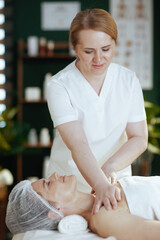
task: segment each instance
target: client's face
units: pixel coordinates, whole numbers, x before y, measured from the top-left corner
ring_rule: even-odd
[[[77,183],[76,178],[74,175],[66,176],[59,176],[57,173],[53,173],[48,180],[43,178],[32,183],[32,185],[33,189],[45,199],[48,201],[65,203],[70,201],[73,198],[76,191]]]

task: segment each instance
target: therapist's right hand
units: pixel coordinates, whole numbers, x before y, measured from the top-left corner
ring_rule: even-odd
[[[121,199],[121,193],[119,188],[113,185],[106,181],[105,183],[101,184],[96,186],[95,190],[96,196],[92,211],[93,214],[96,214],[99,210],[103,204],[106,209],[107,210],[116,209],[117,207],[117,201],[120,201]]]

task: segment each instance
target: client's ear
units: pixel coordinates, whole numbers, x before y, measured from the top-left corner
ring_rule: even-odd
[[[48,216],[49,219],[53,219],[57,217],[59,217],[59,215],[51,210],[50,210],[47,215],[48,215]],[[59,209],[58,208],[58,210],[59,210]]]
[[[62,208],[60,203],[56,202],[53,202],[49,201],[49,202],[52,206],[63,214],[62,212]],[[59,217],[59,215],[55,212],[51,210],[50,210],[47,215],[48,215],[48,218],[52,219],[56,217]]]

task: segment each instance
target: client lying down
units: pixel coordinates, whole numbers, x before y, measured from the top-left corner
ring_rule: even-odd
[[[160,222],[155,220],[160,220],[160,177],[140,177],[136,176],[132,177],[126,177],[122,179],[116,184],[121,190],[121,200],[118,204],[117,209],[107,211],[103,206],[98,213],[94,215],[91,213],[95,197],[94,195],[78,192],[76,187],[77,183],[74,175],[68,176],[59,176],[55,172],[48,180],[44,179],[41,179],[32,183],[27,180],[21,182],[15,186],[10,195],[7,208],[6,223],[8,227],[13,234],[24,232],[37,229],[41,229],[49,230],[56,229],[57,225],[61,218],[68,215],[75,214],[81,215],[83,217],[88,221],[90,229],[102,237],[114,236],[119,240],[145,240],[149,239],[156,240],[160,240]]]

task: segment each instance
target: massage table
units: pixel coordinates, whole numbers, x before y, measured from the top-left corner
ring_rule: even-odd
[[[25,233],[23,233],[17,234],[13,236],[12,240],[105,240],[116,240],[116,238],[112,237],[106,238],[102,238],[95,234],[91,232],[87,232],[72,234],[64,234],[57,231],[53,231],[39,230],[32,230],[34,231],[29,231]]]
[[[58,224],[57,229],[52,231],[46,230],[36,230],[28,231],[24,233],[17,234],[13,236],[12,240],[84,240],[101,240],[105,238],[102,238],[90,231],[88,227],[88,222],[82,216],[78,215],[74,214],[76,215],[69,215],[62,218]],[[117,240],[113,237],[108,237],[110,238],[106,238],[104,239],[110,240]]]

